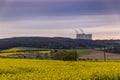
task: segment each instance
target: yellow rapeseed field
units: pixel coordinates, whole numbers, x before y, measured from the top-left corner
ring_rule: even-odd
[[[105,61],[107,62],[101,61],[96,62],[88,61],[80,61],[76,62],[72,61],[64,61],[46,60],[39,60],[21,59],[0,59],[0,80],[120,80],[120,62],[118,61]]]

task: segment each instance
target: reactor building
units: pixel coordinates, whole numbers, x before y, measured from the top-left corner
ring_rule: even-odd
[[[84,33],[84,30],[82,29],[80,29],[80,34],[77,30],[76,33],[76,39],[80,39],[87,40],[92,40],[92,34],[88,34]]]
[[[91,40],[92,40],[92,34],[76,34],[76,38],[78,39]]]

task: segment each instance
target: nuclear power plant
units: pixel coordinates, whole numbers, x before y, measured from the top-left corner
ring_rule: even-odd
[[[92,34],[76,34],[77,39],[83,39],[88,40],[92,40]]]
[[[87,40],[92,40],[92,34],[86,34],[83,29],[80,29],[80,32],[76,30],[76,39],[80,39]]]

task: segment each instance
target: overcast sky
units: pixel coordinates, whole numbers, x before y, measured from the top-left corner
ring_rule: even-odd
[[[91,33],[94,35],[94,39],[113,39],[120,38],[120,0],[0,0],[0,38],[16,37],[27,36],[33,36],[52,37],[66,37],[75,38],[75,30],[79,30],[81,27],[87,33]]]

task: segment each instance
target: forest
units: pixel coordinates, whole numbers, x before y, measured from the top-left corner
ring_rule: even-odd
[[[78,49],[83,48],[101,48],[105,47],[109,46],[107,47],[114,46],[119,46],[120,44],[119,45],[120,40],[87,40],[73,39],[69,38],[55,37],[52,38],[48,37],[13,37],[15,38],[10,38],[0,39],[0,50],[7,49],[15,47],[34,47],[38,48],[53,49],[71,49],[78,48],[76,49],[80,48]]]

